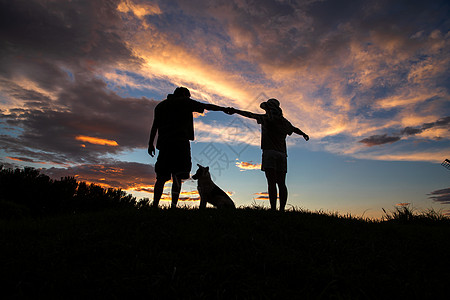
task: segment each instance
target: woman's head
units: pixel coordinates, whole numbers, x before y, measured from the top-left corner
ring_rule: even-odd
[[[282,110],[280,107],[280,103],[277,99],[273,98],[272,98],[264,102],[263,101],[260,105],[260,107],[268,113],[276,115],[282,116]]]

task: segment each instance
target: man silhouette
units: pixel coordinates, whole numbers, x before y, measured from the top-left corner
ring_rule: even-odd
[[[236,113],[246,117],[255,119],[261,126],[261,138],[262,160],[262,165],[261,170],[265,172],[268,185],[268,189],[270,205],[272,210],[276,210],[277,198],[277,187],[278,185],[280,204],[280,211],[284,211],[287,201],[288,191],[285,181],[287,170],[287,157],[286,136],[295,133],[303,136],[306,141],[309,141],[309,136],[299,129],[293,126],[288,120],[283,117],[282,109],[280,107],[280,102],[276,99],[271,98],[265,102],[261,103],[260,107],[265,110],[265,114],[257,114],[245,111],[235,109],[231,109],[230,113]]]
[[[148,152],[153,157],[155,154],[155,149],[154,142],[157,132],[158,136],[156,146],[159,152],[155,166],[156,178],[154,189],[153,207],[158,207],[160,199],[162,195],[165,183],[172,178],[172,208],[176,207],[181,189],[182,180],[190,178],[191,162],[190,140],[194,140],[193,112],[203,113],[205,109],[215,111],[230,112],[230,108],[226,108],[211,104],[201,103],[190,98],[190,91],[184,87],[177,87],[173,94],[169,94],[166,99],[160,102],[154,109],[154,121],[151,129]]]

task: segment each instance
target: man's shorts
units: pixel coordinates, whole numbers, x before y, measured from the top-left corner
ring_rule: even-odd
[[[186,141],[187,142],[179,142],[167,145],[165,145],[159,149],[159,152],[155,166],[155,170],[158,180],[164,180],[166,181],[171,179],[172,175],[176,175],[180,179],[188,179],[190,176],[191,167],[192,167],[191,159],[190,142]]]
[[[261,170],[264,171],[268,169],[274,169],[278,173],[287,173],[287,154],[283,152],[281,152],[274,150],[263,150],[262,159],[262,163]]]

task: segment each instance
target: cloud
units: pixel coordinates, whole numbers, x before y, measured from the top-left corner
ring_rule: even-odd
[[[193,190],[191,191],[181,191],[179,197],[179,201],[186,202],[195,202],[200,201],[200,196],[197,190]],[[140,192],[144,192],[152,194],[154,193],[154,185],[150,185],[152,186],[142,186],[133,188],[133,191]],[[164,191],[161,198],[161,201],[171,201],[171,187],[172,186],[169,185],[165,186]],[[227,192],[230,196],[233,193]],[[182,186],[185,188],[185,185]]]
[[[134,188],[134,191],[139,192],[155,193],[154,192],[154,186],[150,186],[146,187],[142,187]]]
[[[77,76],[87,72],[91,73],[94,69],[121,63],[129,63],[137,61],[125,42],[114,28],[120,27],[122,21],[116,9],[119,1],[109,1],[103,0],[92,2],[75,1],[67,2],[45,2],[32,0],[28,1],[1,2],[0,6],[1,32],[3,45],[1,48],[0,73],[8,78],[26,77],[40,84],[43,88],[48,89],[56,88],[65,77],[65,72],[58,66],[63,65],[71,70]]]
[[[254,193],[255,196],[256,194],[255,200],[269,200],[269,196],[268,192],[257,192],[259,193]]]
[[[376,146],[389,143],[393,143],[401,140],[401,136],[412,136],[420,134],[425,131],[436,132],[429,130],[435,128],[441,128],[445,130],[439,132],[446,138],[449,136],[450,130],[449,123],[450,125],[450,118],[449,116],[438,119],[437,121],[429,123],[425,123],[418,127],[406,127],[400,131],[397,135],[393,136],[388,136],[387,134],[381,135],[374,135],[359,141],[369,147]],[[441,139],[442,137],[434,135],[432,135],[433,139]],[[427,136],[430,137],[430,135]]]
[[[165,66],[171,66],[168,70],[153,68],[152,72],[180,80],[184,77],[194,78],[197,89],[207,93],[213,92],[231,99],[241,108],[245,108],[245,102],[236,99],[253,97],[262,90],[267,94],[279,98],[288,118],[317,140],[343,135],[350,137],[353,143],[361,139],[361,134],[383,130],[397,131],[405,115],[418,119],[425,115],[439,117],[447,110],[445,104],[449,96],[445,83],[449,76],[448,68],[449,60],[443,53],[450,43],[444,27],[436,29],[439,20],[444,21],[446,17],[438,7],[445,8],[444,1],[433,1],[433,10],[429,4],[400,2],[398,7],[403,7],[394,19],[386,12],[394,9],[389,2],[381,2],[373,5],[364,0],[352,4],[352,9],[343,11],[341,6],[319,1],[281,3],[270,1],[260,1],[256,10],[253,5],[239,1],[224,2],[218,1],[207,2],[195,1],[196,5],[179,2],[168,4],[160,3],[162,16],[146,18],[159,34],[151,36],[157,44],[168,46],[164,62]],[[144,60],[157,61],[162,49],[153,47],[140,52]],[[399,136],[379,135],[378,139],[367,139],[367,145],[378,145],[383,142],[394,142],[400,140]],[[164,15],[177,19],[177,24],[172,25],[162,20]],[[408,18],[411,12],[417,13],[421,22]],[[342,141],[339,145],[338,154],[347,146]],[[135,35],[135,41],[144,40],[144,36]],[[202,75],[206,67],[210,76]],[[404,127],[416,128],[418,124],[412,124]],[[182,15],[175,13],[180,8],[184,11]],[[240,79],[229,74],[242,74]],[[429,130],[421,134],[434,134]],[[415,130],[405,130],[405,135]],[[346,153],[352,156],[356,153]]]
[[[123,13],[131,12],[136,16],[141,19],[145,16],[150,15],[156,15],[161,14],[161,11],[158,5],[153,3],[146,4],[144,3],[132,3],[134,2],[128,0],[124,0],[119,3],[117,7],[117,10]]]
[[[117,10],[120,1],[99,1],[91,2],[73,1],[64,3],[35,1],[17,1],[0,4],[0,34],[1,38],[0,57],[0,94],[2,101],[0,116],[3,124],[15,131],[2,131],[0,148],[13,157],[21,157],[22,161],[67,164],[92,164],[106,161],[100,157],[108,154],[115,154],[135,148],[146,147],[153,110],[157,102],[146,98],[123,97],[111,91],[101,75],[110,73],[117,67],[128,69],[138,68],[141,62],[132,52],[122,34],[123,22],[121,15]],[[156,6],[134,4],[124,1],[133,12],[141,16],[157,12]],[[80,139],[84,139],[85,144],[80,144]]]
[[[366,138],[360,141],[359,142],[364,144],[369,147],[374,146],[390,143],[393,143],[400,140],[400,137],[396,136],[388,136],[385,134],[383,135],[375,135],[368,138]]]
[[[425,162],[440,163],[445,156],[449,154],[447,149],[439,149],[421,150],[411,151],[410,149],[399,151],[391,151],[391,149],[386,149],[386,151],[380,151],[365,153],[367,152],[357,152],[352,155],[356,158],[361,159],[365,159],[383,161],[400,161]],[[410,148],[407,145],[406,148]]]
[[[345,1],[339,5],[331,1],[260,1],[257,5],[240,1],[123,1],[115,0],[55,2],[32,1],[0,3],[0,71],[1,125],[11,129],[1,131],[0,146],[10,157],[18,157],[37,162],[90,165],[105,162],[104,157],[132,149],[145,147],[156,101],[122,94],[143,91],[164,95],[176,85],[187,85],[195,97],[210,102],[258,112],[259,101],[254,100],[262,93],[280,99],[287,118],[311,136],[308,146],[317,150],[373,159],[435,160],[438,153],[442,153],[448,140],[449,58],[448,7],[445,1],[407,1],[393,2]],[[222,123],[206,124],[201,117],[196,119],[196,136],[198,141],[208,142],[217,141],[242,148],[247,145],[259,145],[259,131]],[[427,140],[433,147],[412,152],[406,147],[392,147],[391,153],[385,153],[382,147],[364,147],[419,139]],[[117,142],[117,147],[87,143],[80,145],[77,135]],[[434,153],[431,159],[426,153]]]
[[[255,163],[251,161],[249,162],[241,162],[237,161],[236,164],[237,167],[241,169],[241,171],[246,170],[260,170],[261,168],[261,164],[259,163]]]
[[[87,136],[80,135],[75,137],[75,139],[79,141],[86,142],[97,145],[117,146],[118,146],[118,144],[117,142],[113,140],[103,139],[95,137],[91,137]]]
[[[181,191],[179,197],[179,201],[186,202],[195,202],[200,201],[200,196],[198,192],[196,191]],[[163,201],[171,201],[171,196],[170,187],[167,187],[163,193],[160,200]],[[154,186],[148,186],[150,187],[145,187],[135,188],[132,190],[139,192],[146,192],[152,194],[154,193]]]
[[[50,160],[61,163],[91,163],[98,161],[98,157],[109,153],[113,154],[129,149],[146,147],[152,120],[152,113],[157,102],[144,98],[123,98],[108,90],[105,83],[99,79],[80,83],[76,82],[67,86],[58,95],[57,99],[52,101],[51,105],[43,105],[39,108],[24,102],[22,108],[0,113],[1,117],[7,125],[21,128],[20,134],[16,136],[8,135],[1,135],[2,148],[10,153],[16,153],[22,155],[29,155],[31,159],[43,160],[43,153],[47,156],[52,154],[55,158]],[[17,96],[28,91],[16,87],[15,92]],[[80,145],[80,141],[89,143],[83,146]]]
[[[84,181],[90,183],[94,183],[106,187],[126,189],[140,189],[155,185],[154,184],[156,177],[154,167],[150,165],[133,162],[116,161],[102,164],[84,164],[66,168],[55,168],[41,169],[41,172],[55,179],[59,179],[66,176],[74,176],[79,181]]]
[[[10,160],[22,162],[36,163],[41,164],[46,164],[46,162],[43,162],[35,161],[26,157],[11,157],[7,156],[6,158]]]
[[[200,201],[200,196],[198,192],[197,191],[193,191],[183,192],[183,190],[180,194],[179,199],[179,201]]]
[[[434,191],[429,194],[430,196],[429,198],[436,202],[443,204],[450,204],[450,188],[445,188],[447,189],[442,189]]]

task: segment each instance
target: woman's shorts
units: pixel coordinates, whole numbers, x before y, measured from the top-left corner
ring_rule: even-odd
[[[285,153],[274,150],[263,150],[262,157],[262,163],[261,170],[264,171],[268,169],[274,169],[278,173],[287,173],[287,154]]]

